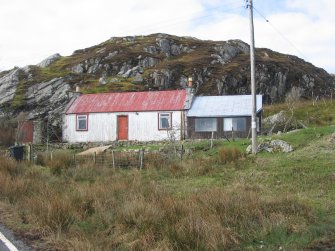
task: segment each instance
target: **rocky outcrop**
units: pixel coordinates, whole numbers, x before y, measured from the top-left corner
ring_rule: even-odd
[[[36,65],[42,68],[48,67],[50,65],[55,61],[61,57],[61,55],[57,53],[55,54],[54,54],[45,59]]]
[[[271,140],[271,141],[258,144],[257,149],[257,153],[260,152],[264,151],[272,153],[275,152],[283,152],[288,153],[293,151],[293,147],[289,144],[286,142],[282,140]],[[249,145],[246,150],[246,151],[249,155],[252,151],[252,147],[253,146]]]
[[[19,83],[19,73],[20,69],[16,68],[10,71],[2,77],[0,79],[0,105],[3,104],[4,104],[14,99],[14,98],[18,83]]]
[[[61,57],[58,53],[44,60],[36,66],[31,66],[0,73],[0,104],[10,108],[15,113],[19,113],[22,109],[29,112],[32,117],[46,116],[62,109],[68,101],[67,95],[69,91],[73,91],[76,85],[87,92],[112,91],[180,89],[186,87],[188,77],[192,77],[195,89],[195,95],[213,95],[250,94],[250,88],[249,45],[240,40],[218,41],[205,41],[190,37],[180,37],[163,34],[155,34],[147,36],[114,37],[98,45],[83,49],[77,50],[69,57]],[[294,87],[301,88],[303,97],[313,97],[330,94],[335,88],[334,78],[322,69],[316,67],[294,56],[281,54],[267,49],[256,49],[256,73],[257,93],[263,94],[263,100],[267,103],[282,101],[286,94]]]

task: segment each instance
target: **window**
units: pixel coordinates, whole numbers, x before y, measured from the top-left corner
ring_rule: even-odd
[[[165,130],[170,129],[172,128],[171,117],[171,113],[159,113],[159,130]]]
[[[246,118],[242,117],[244,118],[224,118],[224,131],[245,131],[246,129]]]
[[[217,119],[215,118],[196,118],[195,121],[195,131],[198,132],[213,132],[217,131]]]
[[[76,128],[77,131],[87,131],[88,129],[88,115],[77,115]]]

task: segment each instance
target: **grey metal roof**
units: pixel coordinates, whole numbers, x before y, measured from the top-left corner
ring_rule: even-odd
[[[228,95],[226,96],[199,96],[195,98],[189,111],[187,115],[189,117],[228,117],[247,116],[251,116],[252,112],[252,95]],[[256,95],[256,112],[262,111],[262,95]]]

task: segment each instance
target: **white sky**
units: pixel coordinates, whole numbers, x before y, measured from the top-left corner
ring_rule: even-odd
[[[192,36],[202,39],[217,40],[240,39],[249,43],[249,34],[248,11],[245,7],[245,0],[124,0],[120,1],[112,0],[0,0],[0,70],[6,70],[16,66],[21,67],[30,64],[37,64],[45,58],[55,53],[59,53],[64,56],[70,55],[74,50],[92,46],[100,43],[114,36],[145,35],[158,32],[181,36]],[[254,6],[261,14],[254,12],[255,36],[256,47],[264,47],[284,53],[296,55],[331,73],[335,73],[335,27],[335,0],[254,0]],[[271,22],[267,23],[261,15],[265,16]]]

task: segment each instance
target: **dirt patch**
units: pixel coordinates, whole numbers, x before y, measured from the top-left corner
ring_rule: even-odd
[[[108,146],[103,146],[91,148],[84,151],[76,155],[91,155],[95,153],[98,154],[103,152],[112,146],[113,145],[106,145]]]

